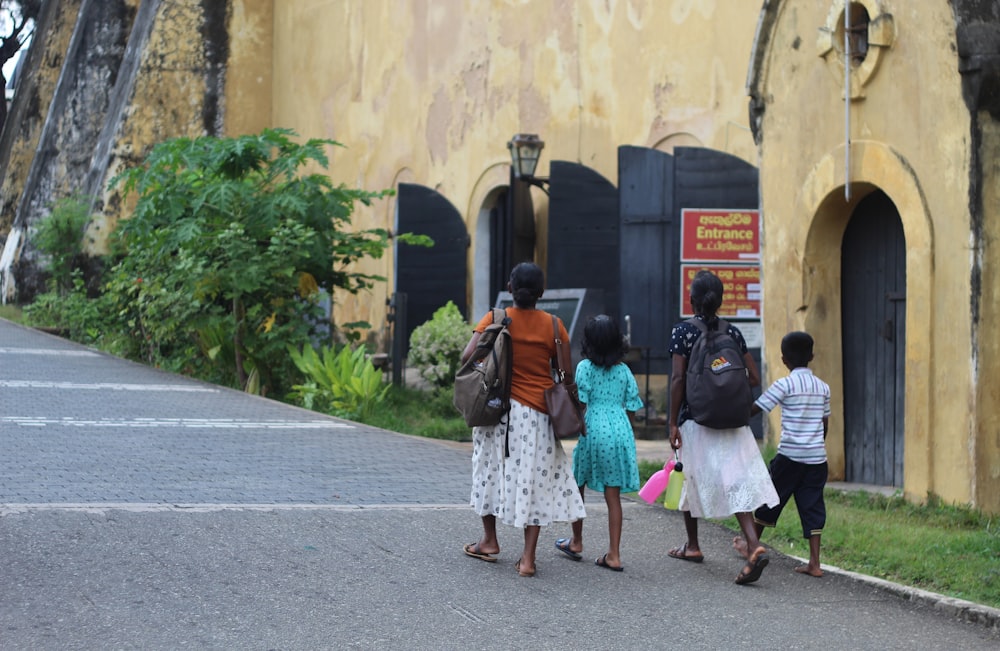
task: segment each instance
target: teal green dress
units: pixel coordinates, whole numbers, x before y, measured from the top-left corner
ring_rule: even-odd
[[[636,381],[628,367],[623,362],[607,369],[600,367],[585,359],[578,364],[575,377],[581,401],[586,403],[586,436],[581,436],[573,453],[573,471],[578,484],[603,493],[605,487],[620,487],[622,493],[637,491],[640,486],[634,434],[627,411],[637,411],[643,407]]]

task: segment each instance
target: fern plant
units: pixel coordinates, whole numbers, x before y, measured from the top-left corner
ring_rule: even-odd
[[[377,405],[383,401],[392,385],[383,382],[383,374],[369,361],[364,346],[353,349],[345,346],[338,351],[324,345],[319,351],[307,345],[300,351],[292,347],[287,350],[293,362],[306,378],[305,384],[294,385],[289,397],[308,409],[316,410],[351,419],[361,419],[369,417]]]

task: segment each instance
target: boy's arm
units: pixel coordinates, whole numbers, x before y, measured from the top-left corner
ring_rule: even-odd
[[[751,417],[755,416],[763,411],[759,405],[755,402],[754,402],[751,407]]]
[[[824,416],[822,420],[823,424],[823,436],[824,440],[826,439],[828,432],[828,422],[829,420],[827,416]]]

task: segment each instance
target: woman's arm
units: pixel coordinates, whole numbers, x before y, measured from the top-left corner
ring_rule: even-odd
[[[672,355],[672,370],[670,380],[670,410],[668,426],[671,447],[676,450],[681,447],[682,443],[678,423],[680,407],[685,397],[686,383],[686,373],[688,361],[684,356],[676,353]]]
[[[481,332],[474,332],[462,353],[461,358],[461,363],[464,364],[472,355],[477,346],[481,336]]]
[[[759,371],[753,358],[749,352],[743,354],[745,366],[748,371],[748,375],[751,387],[757,387],[761,385],[761,379]]]

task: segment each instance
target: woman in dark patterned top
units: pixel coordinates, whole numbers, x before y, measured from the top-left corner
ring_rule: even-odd
[[[763,504],[774,506],[779,500],[749,425],[728,429],[715,429],[699,424],[690,418],[686,402],[686,373],[693,345],[703,332],[697,325],[684,321],[673,326],[669,351],[672,356],[669,429],[671,448],[683,451],[684,482],[679,507],[684,514],[688,542],[668,552],[668,556],[700,563],[704,558],[699,546],[697,517],[720,518],[735,514],[746,539],[747,562],[734,582],[741,584],[756,581],[769,561],[765,548],[761,546],[754,527],[752,510]],[[723,284],[716,274],[702,270],[694,278],[691,286],[690,303],[696,319],[703,321],[709,330],[721,326],[717,313],[722,304]],[[739,345],[752,387],[760,385],[760,377],[742,334],[735,326],[730,325],[726,333]]]

